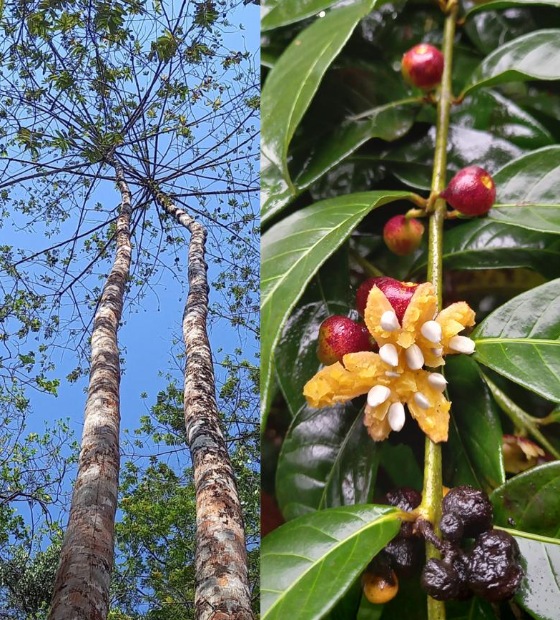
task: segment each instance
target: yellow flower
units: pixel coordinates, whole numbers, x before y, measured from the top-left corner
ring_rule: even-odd
[[[409,411],[425,433],[435,442],[447,441],[450,403],[446,400],[441,390],[430,383],[430,376],[439,374],[421,370],[412,371],[408,368],[397,374],[383,362],[378,354],[371,352],[350,353],[343,357],[343,363],[338,362],[319,371],[304,387],[304,394],[310,406],[318,408],[347,401],[368,393],[368,404],[366,405],[364,422],[372,438],[377,441],[385,440],[392,430],[400,430],[404,423],[404,403],[408,406]]]
[[[349,353],[341,361],[322,369],[304,386],[304,394],[310,406],[317,408],[348,401],[364,394],[368,395],[364,421],[370,435],[376,441],[385,440],[392,430],[401,431],[405,421],[404,404],[425,434],[434,442],[447,441],[448,435],[450,402],[444,396],[446,381],[440,373],[423,370],[424,365],[434,368],[444,364],[443,357],[449,353],[473,353],[475,344],[468,338],[458,335],[465,327],[474,325],[474,311],[464,302],[454,303],[437,315],[437,300],[433,286],[429,282],[418,286],[405,312],[401,326],[392,307],[384,292],[375,286],[370,290],[364,315],[366,326],[380,348],[379,353],[367,352]]]

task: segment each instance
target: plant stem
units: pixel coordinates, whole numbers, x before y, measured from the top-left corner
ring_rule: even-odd
[[[361,256],[358,252],[354,250],[349,251],[350,256],[363,270],[366,275],[374,277],[382,277],[386,274],[383,273],[376,267],[366,259]]]
[[[534,438],[553,456],[557,459],[560,459],[560,453],[555,448],[538,429],[538,420],[527,413],[514,402],[485,375],[483,374],[484,379],[493,395],[498,405],[513,422],[515,426],[527,431]]]
[[[453,100],[451,79],[452,71],[453,46],[458,7],[456,0],[451,0],[448,5],[444,28],[443,48],[444,68],[437,110],[436,141],[432,182],[432,195],[437,195],[446,188],[447,146],[450,108]],[[426,436],[425,449],[424,482],[422,508],[423,517],[432,523],[435,532],[439,535],[439,522],[441,515],[442,489],[442,463],[441,446],[434,443]],[[438,299],[438,311],[442,308],[442,258],[443,226],[446,210],[446,202],[438,197],[434,203],[429,225],[428,279],[435,287]],[[427,603],[428,620],[445,620],[445,604],[428,596]],[[440,556],[437,550],[431,543],[426,543],[426,553],[427,559]]]

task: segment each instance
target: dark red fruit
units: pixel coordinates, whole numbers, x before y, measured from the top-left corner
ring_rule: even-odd
[[[440,601],[459,600],[465,600],[471,597],[472,593],[467,582],[467,567],[463,558],[459,554],[451,561],[447,561],[436,559],[429,559],[423,570],[421,578],[421,586],[426,593],[433,598]]]
[[[435,88],[440,84],[444,67],[444,58],[442,53],[438,49],[431,45],[422,43],[413,47],[409,51],[404,54],[401,67],[403,76],[407,82],[416,87],[426,90],[431,90]]]
[[[405,312],[416,289],[418,284],[407,282],[401,282],[392,278],[386,277],[375,277],[367,280],[359,287],[356,296],[356,307],[360,315],[364,315],[367,299],[370,291],[373,286],[377,286],[385,295],[392,306],[400,323],[402,323]]]
[[[469,586],[476,595],[491,602],[507,600],[513,597],[523,577],[523,572],[520,562],[519,548],[514,538],[506,532],[494,530],[482,534],[478,537],[468,557],[467,566],[467,578]]]
[[[472,538],[483,532],[492,528],[493,508],[488,496],[483,492],[468,486],[459,486],[450,490],[444,498],[442,504],[442,534],[450,540],[456,540],[462,537]],[[456,521],[460,521],[463,527],[460,533],[456,530]],[[453,522],[446,522],[450,513],[454,516]]]
[[[417,538],[403,538],[397,537],[387,544],[383,551],[388,558],[391,565],[399,577],[410,578],[416,571],[422,563],[424,547],[423,541]]]
[[[320,326],[317,353],[318,358],[323,364],[328,365],[342,360],[343,356],[349,353],[372,350],[372,344],[369,333],[366,327],[358,324],[346,317],[337,315],[333,315],[325,320]]]
[[[448,204],[461,213],[466,215],[473,216],[483,215],[488,212],[495,202],[496,196],[496,188],[493,179],[487,171],[478,166],[470,166],[461,170],[452,178],[447,187],[440,195]]]
[[[420,246],[424,231],[424,227],[422,223],[416,219],[412,218],[407,218],[403,215],[397,215],[388,220],[383,229],[383,237],[387,246],[394,254],[402,256],[410,254]]]

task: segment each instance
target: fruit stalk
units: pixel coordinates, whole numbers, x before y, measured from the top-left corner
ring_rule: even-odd
[[[453,46],[458,8],[456,0],[450,0],[446,8],[443,43],[444,67],[437,109],[436,142],[432,183],[432,195],[437,195],[446,188],[447,147],[450,108],[453,100],[451,79],[452,71]],[[439,535],[439,522],[441,515],[442,489],[442,465],[441,446],[434,443],[426,436],[425,453],[423,499],[421,510],[424,517],[433,524],[435,531]],[[429,241],[428,278],[434,285],[438,299],[438,312],[442,308],[442,259],[443,229],[446,207],[444,199],[438,198],[434,202],[429,224]],[[428,620],[445,620],[445,604],[428,596]],[[426,551],[427,559],[439,557],[439,551],[431,544],[426,542]]]

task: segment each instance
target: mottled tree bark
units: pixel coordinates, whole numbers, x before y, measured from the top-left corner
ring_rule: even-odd
[[[195,607],[197,620],[249,620],[253,618],[248,581],[247,560],[243,519],[235,477],[220,424],[215,392],[215,382],[212,357],[207,331],[208,298],[207,265],[205,261],[206,228],[185,212],[174,205],[166,196],[156,193],[157,200],[164,210],[191,233],[188,255],[188,271],[189,289],[182,326],[186,352],[184,399],[186,434],[192,457],[196,492],[197,518]]]
[[[115,258],[101,295],[93,326],[91,348],[91,366],[77,479],[75,483],[69,520],[62,547],[49,620],[106,620],[109,610],[109,590],[114,551],[114,532],[119,472],[119,441],[120,411],[119,390],[121,377],[117,336],[122,310],[126,282],[130,271],[131,255],[130,229],[131,195],[123,176],[122,169],[117,163],[117,184],[121,194],[120,214],[117,220]]]

